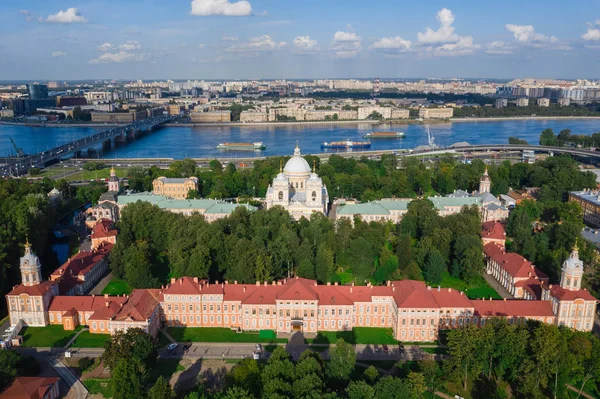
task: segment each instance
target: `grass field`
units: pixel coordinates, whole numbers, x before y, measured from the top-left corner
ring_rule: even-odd
[[[107,179],[110,175],[110,166],[104,168],[99,170],[93,171],[84,170],[69,176],[65,179],[68,181],[91,180],[100,179]],[[115,171],[117,176],[122,177],[126,177],[128,168],[119,167],[115,167]],[[66,171],[69,168],[65,168]]]
[[[103,348],[105,344],[110,338],[110,334],[93,334],[88,331],[83,331],[77,338],[72,345],[73,348]]]
[[[443,288],[453,288],[460,291],[464,291],[469,299],[478,299],[483,298],[487,299],[491,297],[494,299],[503,299],[492,287],[490,287],[482,276],[475,283],[470,285],[458,278],[452,277],[448,272],[444,272],[442,276],[442,280],[439,285]]]
[[[98,394],[102,395],[106,399],[112,398],[112,394],[111,390],[109,386],[110,379],[90,378],[83,381],[83,383],[88,390],[90,394]]]
[[[45,327],[24,327],[19,334],[23,336],[23,347],[62,347],[68,343],[68,341],[83,327],[79,326],[75,331],[65,331],[62,325],[49,325]]]
[[[320,331],[314,339],[306,341],[313,344],[334,344],[338,338],[342,338],[347,342],[353,344],[395,344],[399,342],[393,338],[392,328],[355,327],[350,331]]]
[[[342,285],[345,285],[351,283],[355,279],[351,272],[343,272],[340,271],[336,272],[337,277],[339,277],[341,286]]]
[[[132,290],[131,286],[123,280],[113,278],[104,289],[101,294],[115,295],[130,294]]]
[[[179,342],[231,342],[254,343],[287,343],[287,339],[277,338],[272,339],[260,338],[258,333],[242,332],[244,333],[237,333],[227,328],[203,328],[181,327],[170,327],[166,330],[171,336]]]
[[[77,169],[70,167],[66,168],[62,167],[52,167],[54,168],[49,168],[43,169],[40,173],[40,174],[34,176],[26,175],[26,177],[37,178],[43,178],[45,177],[52,178],[55,176],[63,174],[63,173],[75,171]]]
[[[154,367],[150,370],[149,381],[156,381],[159,376],[163,376],[168,381],[173,374],[179,371],[185,370],[184,366],[180,364],[180,359],[159,359]]]

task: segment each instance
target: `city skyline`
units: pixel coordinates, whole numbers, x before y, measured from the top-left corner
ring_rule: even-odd
[[[524,5],[512,0],[502,3],[475,7],[436,1],[424,5],[381,2],[375,6],[354,1],[323,4],[312,0],[297,4],[268,1],[186,0],[167,5],[152,1],[131,1],[126,4],[111,4],[101,1],[88,4],[62,0],[44,3],[36,0],[5,4],[0,19],[0,32],[5,39],[0,46],[0,75],[4,80],[67,79],[195,79],[339,78],[394,77],[520,78],[525,77],[597,78],[594,67],[600,60],[600,13],[589,12],[597,8],[597,1],[582,1],[565,9],[561,2],[530,2]]]

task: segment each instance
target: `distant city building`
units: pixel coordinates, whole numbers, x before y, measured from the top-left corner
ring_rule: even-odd
[[[169,115],[180,115],[181,111],[181,105],[175,104],[170,104],[169,106],[168,104],[167,110]]]
[[[570,106],[570,99],[568,98],[560,98],[558,101],[559,106]]]
[[[173,178],[159,177],[153,181],[153,195],[162,195],[177,199],[186,199],[190,190],[198,190],[198,178],[194,177],[184,178]]]
[[[147,114],[145,110],[131,110],[128,112],[91,112],[92,122],[105,123],[132,123],[138,121],[143,120],[147,118]]]
[[[400,108],[392,108],[391,115],[391,119],[407,119],[410,117],[410,113],[408,109]]]
[[[447,119],[452,117],[454,109],[452,108],[425,108],[423,107],[419,109],[419,117],[426,119]]]
[[[310,218],[311,214],[318,212],[326,215],[328,211],[329,198],[327,189],[322,180],[316,173],[314,167],[311,174],[311,169],[308,163],[301,155],[300,148],[296,146],[294,154],[286,163],[285,167],[281,169],[279,174],[273,180],[272,184],[268,187],[266,195],[266,208],[269,209],[275,206],[280,206],[287,210],[291,216],[298,220],[302,217]]]
[[[27,84],[27,92],[30,100],[40,100],[47,99],[48,97],[48,86],[39,84]]]
[[[524,97],[525,98],[518,98],[516,102],[517,107],[528,107],[529,105],[529,99]]]
[[[87,105],[87,101],[85,97],[79,96],[57,96],[56,99],[56,106],[59,107],[73,107],[78,106]]]
[[[534,150],[524,150],[523,149],[522,154],[521,162],[528,164],[532,164],[535,163],[535,154]]]
[[[595,189],[588,189],[581,191],[573,191],[569,193],[569,201],[578,203],[582,209],[583,213],[583,219],[585,223],[596,227],[600,227],[600,191]]]
[[[375,112],[380,114],[384,119],[390,119],[392,116],[392,107],[372,106],[364,106],[358,108],[358,119],[363,120],[368,119],[370,115],[371,115]]]
[[[508,104],[508,100],[504,98],[497,98],[495,102],[495,108],[502,108],[507,106]]]
[[[537,101],[537,105],[541,107],[549,107],[550,105],[550,99],[546,98],[538,98]]]
[[[268,120],[268,115],[266,112],[248,111],[242,111],[240,115],[240,122],[246,123],[259,122],[267,122]]]
[[[196,112],[190,113],[190,118],[192,123],[214,123],[227,122],[231,122],[231,111],[211,111],[209,112]]]

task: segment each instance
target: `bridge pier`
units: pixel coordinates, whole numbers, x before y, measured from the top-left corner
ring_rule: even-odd
[[[81,158],[82,151],[80,150],[74,152],[74,157],[77,158]]]
[[[103,142],[102,143],[102,149],[105,150],[110,150],[111,148],[111,139],[109,139]]]
[[[125,134],[121,133],[123,134],[118,135],[113,138],[113,142],[116,144],[118,142],[125,142],[126,140],[126,134]]]
[[[127,131],[126,134],[127,139],[135,139],[137,136],[136,131],[132,129]]]

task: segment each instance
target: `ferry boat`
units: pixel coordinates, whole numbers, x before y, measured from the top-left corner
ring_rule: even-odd
[[[225,150],[231,150],[254,151],[261,151],[266,149],[266,146],[261,142],[252,142],[254,143],[246,142],[225,142],[217,145],[216,149]]]
[[[345,141],[327,142],[322,143],[321,148],[342,149],[365,148],[371,148],[371,143],[367,141],[359,142],[348,140]]]
[[[405,135],[404,132],[379,131],[378,131],[376,132],[370,132],[364,135],[363,137],[367,139],[387,139],[404,138]]]

